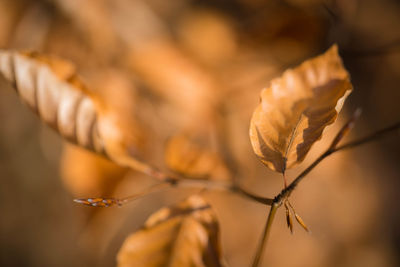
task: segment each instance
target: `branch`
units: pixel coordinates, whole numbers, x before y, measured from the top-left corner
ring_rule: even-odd
[[[252,267],[258,267],[261,261],[263,253],[265,251],[264,247],[265,249],[266,242],[269,236],[270,231],[275,215],[277,210],[280,205],[278,203],[274,202],[271,206],[264,230],[263,234],[257,249],[252,265]]]
[[[388,134],[396,130],[400,129],[400,121],[390,126],[375,132],[369,135],[362,138],[358,139],[337,147],[331,145],[325,152],[321,155],[308,167],[293,180],[286,189],[282,190],[280,194],[277,197],[280,202],[284,198],[282,197],[290,196],[291,193],[310,171],[314,169],[321,161],[333,153],[347,149],[356,147],[379,139]],[[339,136],[343,131],[348,129],[348,123],[340,131],[337,136]],[[334,141],[337,139],[335,137]]]
[[[341,150],[342,150],[355,147],[369,142],[374,141],[393,131],[400,129],[400,122],[398,122],[390,126],[380,130],[365,137],[358,140],[353,141],[343,145],[336,148],[334,152]]]
[[[264,230],[261,240],[256,252],[252,266],[254,267],[258,267],[262,258],[264,248],[268,239],[269,234],[270,230],[276,211],[281,205],[283,200],[290,196],[290,195],[301,181],[324,159],[330,155],[336,152],[355,147],[377,140],[390,133],[396,130],[400,129],[400,121],[390,126],[375,132],[369,135],[357,140],[355,140],[340,146],[337,146],[341,140],[349,131],[354,125],[355,120],[359,117],[360,113],[359,111],[356,111],[352,118],[346,123],[338,133],[327,150],[322,154],[310,165],[301,173],[285,188],[274,198],[268,218]]]
[[[231,181],[227,182],[213,181],[214,180],[195,179],[174,175],[170,175],[159,170],[149,164],[143,163],[139,168],[135,165],[133,169],[143,173],[158,180],[160,182],[151,186],[143,191],[124,198],[111,198],[95,197],[74,199],[74,202],[85,205],[95,207],[100,207],[121,206],[130,202],[138,199],[150,193],[158,192],[160,189],[164,189],[166,186],[171,187],[200,188],[224,191],[237,194],[241,196],[265,205],[272,205],[274,199],[258,196],[253,194],[244,189],[237,184]]]

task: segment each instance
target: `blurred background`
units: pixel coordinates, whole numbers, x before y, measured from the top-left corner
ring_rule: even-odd
[[[208,173],[210,179],[236,179],[246,189],[260,195],[272,197],[283,187],[281,177],[264,167],[251,150],[248,134],[250,117],[259,100],[260,90],[268,85],[270,79],[280,75],[284,70],[324,51],[333,43],[338,43],[345,65],[350,72],[355,89],[349,98],[336,124],[327,128],[323,139],[314,146],[304,163],[288,172],[289,179],[293,178],[325,149],[336,132],[357,107],[362,107],[363,114],[347,141],[367,134],[400,120],[400,1],[390,0],[188,0],[0,0],[0,49],[35,50],[65,58],[74,63],[88,86],[107,102],[130,130],[140,136],[137,149],[144,159],[162,169],[167,169],[164,158],[168,140],[177,140],[207,151],[215,165],[195,165],[194,175]],[[142,190],[154,182],[151,178],[126,169],[62,141],[58,135],[48,128],[22,103],[6,81],[0,78],[0,266],[115,266],[117,252],[125,238],[140,227],[149,215],[163,206],[175,203],[198,191],[194,189],[171,189],[152,194],[120,208],[97,209],[79,206],[71,200],[77,197],[108,196],[123,197]],[[292,195],[292,202],[311,230],[309,235],[296,225],[294,236],[287,230],[283,208],[278,212],[262,266],[348,266],[379,267],[400,266],[400,163],[400,135],[398,131],[379,141],[333,155],[319,165]],[[219,192],[206,192],[205,196],[214,208],[220,223],[223,254],[229,266],[250,266],[267,214],[268,208],[235,195]]]

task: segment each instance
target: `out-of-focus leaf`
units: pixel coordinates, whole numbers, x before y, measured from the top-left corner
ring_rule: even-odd
[[[140,142],[140,138],[124,124],[114,112],[95,94],[86,88],[75,72],[75,67],[70,63],[60,59],[41,55],[37,53],[27,53],[0,51],[0,72],[14,87],[22,100],[36,112],[42,120],[52,127],[65,138],[71,142],[108,157],[121,165],[144,171],[148,169],[147,165],[135,159],[136,152]]]
[[[117,185],[125,176],[128,170],[100,156],[76,146],[68,144],[64,148],[61,160],[61,173],[63,181],[66,186],[74,196],[78,197],[89,196],[110,196]]]
[[[73,65],[67,62],[57,58],[43,56],[37,53],[22,53],[16,52],[0,51],[0,71],[7,80],[11,82],[22,100],[32,109],[38,114],[41,119],[59,132],[62,136],[71,141],[78,144],[101,153],[103,148],[98,132],[93,130],[97,125],[97,116],[94,102],[89,93],[75,74],[75,69]]]
[[[200,121],[202,126],[197,128],[207,128],[201,123],[208,123],[214,117],[213,111],[217,102],[219,91],[219,87],[218,83],[212,75],[199,66],[196,62],[192,60],[173,43],[168,40],[163,40],[159,41],[149,42],[138,50],[132,50],[130,54],[130,65],[134,71],[140,78],[155,94],[160,96],[165,100],[170,103],[179,111],[176,117],[183,121],[186,127],[192,128],[198,126]]]
[[[96,51],[96,56],[100,58],[107,58],[117,51],[118,43],[112,25],[110,22],[110,11],[107,7],[107,1],[79,0],[47,0],[61,10],[66,16],[71,18],[71,22],[80,30],[84,38],[90,45],[92,50]]]
[[[211,10],[205,9],[203,10],[196,10],[187,12],[179,22],[178,29],[180,40],[187,49],[197,58],[206,64],[211,65],[220,65],[230,59],[236,54],[237,48],[235,32],[234,32],[232,24],[227,17],[220,13],[214,12]],[[209,41],[213,39],[213,43]]]
[[[183,135],[177,135],[169,139],[165,152],[165,159],[166,163],[170,169],[176,172],[192,178],[207,178],[219,180],[224,180],[229,179],[229,172],[219,154],[199,144],[194,139],[182,134]]]
[[[333,123],[342,107],[344,101],[352,89],[348,72],[346,71],[338,54],[338,49],[335,44],[324,54],[306,61],[296,68],[285,71],[282,76],[271,81],[270,86],[261,92],[261,102],[255,110],[251,119],[250,132],[250,137],[254,152],[267,167],[278,172],[282,172],[298,163],[302,162],[312,145],[321,138],[324,128]]]
[[[144,228],[138,231],[127,238],[121,248],[118,254],[118,267],[125,267],[132,266],[139,267],[161,267],[165,266],[178,267],[190,266],[195,267],[205,267],[222,266],[220,251],[218,222],[210,206],[200,196],[193,196],[178,204],[178,205],[162,209],[153,214],[146,222]]]

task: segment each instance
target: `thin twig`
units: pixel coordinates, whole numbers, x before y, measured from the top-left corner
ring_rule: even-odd
[[[149,187],[143,191],[139,192],[141,193],[130,195],[132,196],[125,197],[119,200],[119,205],[123,205],[134,200],[136,200],[140,198],[148,195],[152,193],[157,192],[162,189],[168,186],[169,184],[170,183],[162,182]]]
[[[353,141],[342,145],[336,148],[335,153],[337,151],[355,147],[378,139],[389,133],[398,129],[400,129],[400,122],[398,122],[394,124],[369,135],[358,140]]]
[[[159,191],[167,186],[171,187],[188,188],[200,188],[223,191],[234,193],[246,198],[265,205],[272,205],[274,199],[258,196],[251,193],[231,181],[226,182],[198,179],[193,179],[185,177],[170,176],[157,170],[158,174],[162,174],[156,177],[160,182],[151,186],[143,191],[124,198],[111,198],[95,197],[74,199],[74,202],[85,205],[95,207],[103,207],[120,206],[142,197],[150,193],[158,192]],[[155,172],[147,172],[147,174],[153,173]],[[165,178],[160,180],[160,176]]]
[[[300,182],[324,159],[330,155],[339,151],[355,147],[377,140],[381,138],[387,134],[396,130],[400,129],[400,121],[390,126],[375,132],[367,136],[357,140],[355,140],[340,146],[336,146],[339,142],[354,124],[354,121],[357,117],[357,111],[354,116],[346,123],[338,133],[327,150],[322,154],[310,165],[302,172],[285,188],[274,198],[268,218],[264,230],[261,240],[256,252],[252,266],[254,267],[258,267],[260,263],[262,257],[263,251],[267,241],[270,230],[277,208],[281,205],[283,200],[289,197],[290,195]],[[277,207],[274,210],[273,207]]]
[[[381,138],[387,134],[396,130],[400,129],[400,122],[397,123],[366,136],[357,140],[351,141],[343,145],[334,148],[330,148],[321,155],[308,167],[293,180],[286,189],[282,190],[278,196],[280,201],[284,196],[289,196],[293,190],[294,190],[301,180],[303,180],[306,175],[313,169],[324,159],[328,156],[336,152],[355,147],[377,140]]]
[[[253,200],[259,203],[267,205],[272,205],[273,201],[273,199],[259,196],[257,196],[253,194],[238,186],[235,185],[231,187],[231,192],[237,193],[245,197]]]

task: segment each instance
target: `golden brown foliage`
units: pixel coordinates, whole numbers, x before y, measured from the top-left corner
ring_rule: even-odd
[[[335,45],[324,54],[313,59],[306,61],[296,68],[285,71],[281,78],[272,79],[270,86],[261,92],[261,102],[254,112],[251,120],[250,137],[253,149],[262,162],[271,169],[283,173],[287,169],[303,161],[313,144],[321,138],[324,128],[333,123],[342,107],[344,100],[352,90],[349,75],[343,66]]]
[[[74,66],[68,62],[54,57],[49,57],[36,53],[25,53],[0,51],[0,71],[7,80],[12,83],[22,100],[39,115],[41,119],[57,131],[65,138],[71,142],[108,157],[123,166],[128,166],[134,169],[147,170],[147,166],[134,158],[136,154],[140,140],[134,131],[128,131],[130,125],[126,126],[122,124],[112,109],[107,108],[102,101],[88,90],[77,76]]]
[[[88,91],[76,76],[75,69],[70,63],[57,58],[43,56],[36,53],[24,53],[1,51],[0,56],[0,64],[1,72],[8,81],[14,84],[14,87],[24,102],[39,115],[41,119],[59,132],[63,137],[72,142],[101,154],[105,152],[103,143],[100,136],[98,128],[98,117],[94,102]]]
[[[248,136],[250,119],[256,105],[260,89],[268,86],[269,81],[293,64],[320,52],[333,42],[339,42],[345,65],[351,67],[354,82],[362,89],[355,96],[355,102],[366,110],[356,129],[372,130],[398,119],[397,105],[399,93],[397,89],[399,64],[397,49],[376,49],[371,58],[367,51],[395,38],[399,19],[397,6],[387,7],[396,0],[348,1],[296,0],[274,1],[246,0],[223,1],[103,0],[1,0],[0,5],[0,48],[0,75],[10,73],[8,80],[19,88],[30,87],[21,96],[45,122],[56,128],[60,114],[66,116],[58,133],[74,143],[108,156],[112,162],[74,145],[60,146],[60,140],[50,131],[36,123],[9,90],[0,90],[0,147],[1,205],[0,235],[4,236],[5,266],[24,265],[115,266],[115,253],[129,232],[136,231],[150,211],[185,196],[194,186],[207,189],[204,195],[215,208],[221,223],[224,254],[231,266],[240,267],[249,265],[265,219],[258,205],[272,205],[279,183],[270,178],[280,174],[267,172],[254,155]],[[290,196],[315,235],[298,233],[295,238],[289,236],[284,223],[274,225],[265,260],[265,266],[391,266],[393,237],[386,237],[377,230],[394,223],[390,220],[378,220],[384,200],[378,195],[385,180],[374,177],[397,178],[386,156],[380,159],[378,147],[371,146],[361,157],[354,150],[330,158],[328,164],[314,169],[307,185]],[[307,166],[332,137],[339,123],[329,127],[323,122],[318,130],[291,129],[299,108],[288,108],[275,98],[266,97],[268,89],[262,93],[262,102],[275,106],[273,115],[261,109],[258,123],[275,131],[260,132],[263,138],[255,140],[258,149],[273,134],[277,156],[265,161],[280,171],[296,165],[304,152]],[[101,208],[76,207],[56,178],[61,154],[61,175],[68,190],[78,198],[76,202],[93,207],[121,206],[132,202],[127,208]],[[13,49],[42,51],[47,55],[54,54],[70,60],[74,65],[59,59],[34,53],[17,53],[18,69],[8,66]],[[295,230],[297,222],[307,231],[307,226],[288,201],[288,225]],[[289,94],[287,88],[288,74],[283,74],[278,91],[292,100],[302,94]],[[81,114],[73,97],[77,93],[94,107]],[[202,255],[202,247],[189,246],[182,256]],[[342,146],[341,141],[348,129],[344,127],[331,146],[332,150]],[[99,151],[86,143],[97,130]],[[194,178],[160,182],[148,177],[169,178],[170,170],[173,178]],[[301,67],[287,71],[301,76],[300,72],[310,73]],[[84,130],[94,117],[96,131]],[[299,78],[295,82],[297,90],[308,83]],[[313,106],[315,101],[301,99],[301,104]],[[284,222],[284,211],[276,216],[277,222]],[[292,180],[294,172],[285,173],[289,185]],[[65,96],[53,102],[47,100],[58,94]],[[142,175],[123,166],[139,169],[148,175]],[[315,143],[320,129],[324,140]],[[84,85],[77,76],[74,64],[82,76]],[[357,64],[362,65],[361,84]],[[79,129],[80,135],[75,137],[72,129]],[[158,256],[160,249],[152,253],[149,258]],[[376,67],[378,62],[385,65],[384,70]],[[41,76],[46,67],[51,74]],[[297,151],[297,141],[305,145]],[[242,199],[246,196],[259,203]],[[285,161],[285,152],[292,152]],[[222,194],[213,190],[231,191]],[[362,168],[354,162],[363,161]],[[6,87],[0,76],[0,86]],[[308,120],[303,116],[298,124]],[[16,261],[8,264],[7,257]]]
[[[66,144],[63,153],[61,161],[61,170],[63,182],[75,197],[92,196],[110,196],[112,193],[115,187],[125,176],[128,170],[110,161],[105,158],[73,145]]]
[[[212,267],[222,266],[220,251],[218,222],[211,208],[200,196],[195,195],[176,205],[168,208],[164,208],[151,215],[146,222],[144,228],[133,234],[126,239],[119,252],[118,257],[118,267],[125,267],[132,266],[139,267],[159,267],[168,266],[175,267],[184,266],[203,267],[207,266]]]
[[[229,179],[229,172],[223,161],[218,154],[207,147],[203,145],[203,146],[187,135],[181,134],[183,135],[177,135],[170,138],[167,144],[165,152],[165,160],[168,167],[172,170],[185,176],[192,178],[207,178],[219,180],[224,180]]]

